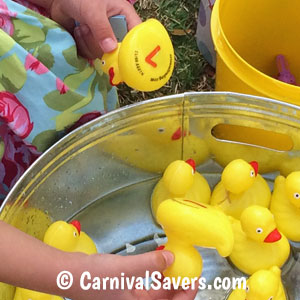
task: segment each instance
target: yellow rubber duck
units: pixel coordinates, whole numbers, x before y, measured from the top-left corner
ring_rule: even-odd
[[[286,135],[290,137],[292,139],[293,145],[292,149],[289,151],[284,152],[282,156],[283,156],[277,169],[279,170],[281,175],[286,176],[287,176],[291,173],[297,171],[299,171],[300,158],[299,156],[300,146],[299,129],[295,127],[288,127],[290,128],[286,128]]]
[[[81,231],[81,225],[79,221],[75,220],[70,223],[70,224],[66,222],[62,221],[57,221],[50,225],[50,226],[46,232],[44,238],[44,242],[49,245],[59,249],[63,251],[72,252],[80,252],[88,254],[92,254],[97,253],[97,248],[93,241],[85,232]]]
[[[2,211],[0,218],[2,220],[4,220],[9,223],[13,226],[34,237],[42,241],[45,232],[51,223],[51,220],[49,216],[41,210],[33,207],[27,207],[26,201],[22,206],[18,207],[8,204],[5,205]],[[14,298],[16,287],[0,282],[0,300],[9,300],[16,299]],[[15,298],[17,299],[22,299],[24,298]],[[53,300],[58,300],[54,298]]]
[[[92,254],[97,253],[97,249],[95,244],[89,236],[81,230],[81,225],[79,221],[75,220],[69,224],[63,221],[57,221],[51,224],[45,234],[44,238],[44,242],[49,245],[63,251],[72,252],[82,252],[88,254]],[[13,300],[63,300],[63,298],[56,296],[42,293],[30,290],[17,287],[15,295]]]
[[[64,298],[57,296],[52,295],[38,292],[21,288],[16,288],[16,292],[14,298],[14,300],[64,300]]]
[[[259,131],[255,131],[255,129],[259,129],[274,132],[278,132],[278,126],[277,128],[272,124],[268,127],[266,123],[262,123],[259,121],[251,121],[239,118],[234,119],[230,117],[228,118],[215,118],[211,120],[207,120],[204,118],[197,120],[192,133],[196,133],[196,131],[203,131],[203,126],[205,135],[204,139],[207,143],[215,161],[224,167],[233,160],[238,158],[243,159],[246,161],[257,161],[259,164],[260,173],[265,173],[277,171],[283,162],[284,152],[280,151],[269,150],[267,147],[268,143],[270,148],[278,146],[276,142],[276,138],[271,137],[269,139],[261,135]],[[266,147],[259,147],[262,143]],[[284,133],[284,130],[280,129],[281,133]],[[234,142],[227,142],[229,141],[236,141]]]
[[[14,296],[15,292],[15,287],[4,283],[0,282],[0,299],[3,300],[12,300]]]
[[[162,177],[155,187],[151,197],[152,205],[152,210],[155,217],[159,205],[163,201],[170,198],[182,198],[189,199],[195,202],[204,203],[208,203],[210,198],[211,192],[210,188],[206,180],[200,173],[195,170],[196,164],[194,160],[190,159],[186,161],[181,160],[177,160],[171,163],[166,169]]]
[[[272,195],[270,209],[275,216],[275,220],[280,231],[289,239],[296,242],[300,242],[300,171],[295,171],[288,175],[287,177],[279,176],[275,179],[274,188]]]
[[[202,259],[199,253],[193,246],[216,248],[219,254],[224,257],[228,256],[232,251],[234,239],[231,225],[227,216],[221,211],[208,205],[180,198],[174,198],[163,201],[159,206],[157,212],[157,221],[163,228],[168,239],[164,249],[172,252],[175,256],[174,263],[162,273],[166,277],[173,278],[177,281],[179,277],[183,278],[186,277],[192,279],[200,276],[202,272]]]
[[[32,207],[27,207],[26,203],[18,207],[9,204],[5,205],[1,215],[0,219],[4,220],[8,223],[22,231],[40,240],[43,240],[44,235],[46,231],[52,222],[49,216],[43,211],[39,209]]]
[[[216,186],[213,191],[210,204],[218,207],[224,211],[227,214],[239,219],[244,209],[252,205],[258,205],[266,207],[269,207],[271,196],[271,192],[269,186],[262,176],[258,174],[258,163],[254,161],[249,163],[241,159],[236,159],[229,163],[224,169],[222,173],[221,180]]]
[[[184,130],[183,125],[182,118],[177,116],[173,118],[164,116],[166,114],[161,114],[161,118],[140,124],[127,132],[122,132],[117,135],[111,137],[100,144],[101,151],[104,151],[128,164],[148,172],[162,173],[171,162],[180,158],[186,160],[190,158],[194,159],[198,166],[209,157],[209,152],[206,143],[200,138],[189,134],[188,127],[188,120],[184,120]],[[183,157],[181,157],[183,148],[184,144],[184,148]]]
[[[229,257],[232,263],[243,272],[247,274],[252,274],[258,270],[272,267],[273,265],[280,267],[284,264],[289,257],[290,253],[290,246],[286,237],[278,231],[273,215],[267,208],[260,206],[254,205],[245,209],[242,214],[240,221],[233,218],[231,218],[232,226],[234,234],[234,245],[233,250]]]
[[[130,30],[123,40],[113,52],[104,54],[102,58],[102,70],[109,75],[111,85],[117,85],[123,81],[129,86],[137,90],[144,91],[153,91],[159,89],[168,81],[172,74],[174,67],[174,51],[172,43],[167,32],[162,24],[157,19],[149,19]]]
[[[247,280],[246,289],[236,289],[232,292],[228,298],[228,300],[285,300],[287,299],[281,279],[281,271],[276,265],[267,270],[260,270],[256,272]]]
[[[187,137],[191,136],[189,129],[189,118],[187,117],[182,118],[182,116],[180,115],[173,118],[169,116],[169,112],[167,113],[159,113],[160,118],[139,124],[135,129],[135,132],[140,135],[144,136],[152,142],[156,144],[162,144],[167,146],[170,142],[180,140]]]

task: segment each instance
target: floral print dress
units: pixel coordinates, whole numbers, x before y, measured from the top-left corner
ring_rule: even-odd
[[[116,90],[110,86],[106,75],[101,72],[99,60],[88,61],[78,56],[75,43],[71,35],[48,17],[44,10],[24,0],[0,0],[0,160],[0,204],[12,187],[24,172],[37,157],[66,133],[77,126],[117,107],[117,97]]]

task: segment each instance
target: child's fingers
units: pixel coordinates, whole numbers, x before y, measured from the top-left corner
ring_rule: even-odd
[[[140,18],[136,12],[133,6],[126,0],[123,1],[125,1],[124,5],[120,6],[120,10],[119,14],[125,15],[129,31],[131,29],[142,22]]]
[[[132,290],[131,293],[131,298],[132,296],[131,300],[135,299],[140,300],[153,300],[153,299],[149,294],[147,290]]]
[[[145,271],[149,271],[150,275],[155,271],[161,272],[165,270],[169,266],[173,263],[174,259],[174,255],[168,251],[155,251],[147,253],[133,256],[118,257],[118,263],[116,260],[115,264],[119,264],[120,270],[126,274],[126,276],[145,276]]]
[[[74,32],[74,38],[75,38],[78,51],[79,54],[83,57],[87,58],[92,59],[96,58],[94,54],[92,53],[87,45],[86,38],[85,39],[86,34],[86,30],[90,31],[88,30],[90,29],[85,29],[85,27],[83,27],[87,25],[82,25],[78,27],[75,27]],[[99,55],[100,57],[100,54]]]
[[[196,295],[198,290],[196,289],[187,289],[189,290],[184,290],[176,292],[175,295],[172,299],[173,300],[191,300],[195,299]]]
[[[103,54],[103,52],[99,45],[96,43],[94,38],[88,26],[84,24],[80,24],[80,26],[75,28],[74,31],[74,36],[76,40],[77,47],[81,56],[85,57],[90,59],[101,58]]]
[[[152,300],[153,299],[173,299],[174,294],[175,296],[176,291],[172,289],[173,290],[169,290],[161,288],[160,290],[149,290],[149,292],[148,293]]]
[[[149,291],[149,295],[151,296],[151,299],[163,299],[182,300],[190,300],[194,299],[197,293],[198,288],[195,283],[195,285],[187,290],[183,290],[182,288],[176,289],[173,288],[169,289],[163,288],[164,286],[164,282],[162,282],[162,288],[159,290],[155,290],[153,289]]]
[[[72,32],[75,26],[73,18],[70,18],[72,17],[66,15],[66,14],[61,8],[59,5],[52,5],[51,10],[51,17],[52,19],[63,27],[70,32]]]
[[[105,11],[98,10],[97,17],[92,19],[88,18],[84,20],[84,23],[87,24],[91,31],[94,38],[94,43],[97,43],[100,47],[105,53],[110,52],[116,49],[117,47],[117,40],[114,34]]]
[[[117,40],[114,34],[111,26],[109,22],[109,17],[117,15],[125,15],[126,19],[129,30],[140,23],[141,21],[135,10],[131,4],[125,0],[123,0],[117,6],[110,3],[107,4],[108,6],[106,11],[97,6],[90,8],[98,13],[94,15],[92,10],[87,15],[82,15],[85,19],[83,20],[89,27],[95,40],[99,44],[101,48],[105,53],[113,51],[117,48]]]

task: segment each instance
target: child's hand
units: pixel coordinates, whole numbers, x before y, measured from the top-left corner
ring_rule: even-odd
[[[198,289],[185,291],[152,290],[148,291],[145,290],[119,289],[110,290],[109,282],[105,291],[102,284],[99,291],[91,288],[83,291],[80,281],[84,272],[88,271],[91,275],[91,279],[83,278],[83,284],[92,283],[94,278],[98,277],[102,279],[106,277],[113,278],[128,277],[130,281],[132,276],[144,278],[147,270],[151,274],[155,271],[162,272],[173,263],[174,258],[172,253],[167,251],[155,251],[140,255],[126,257],[117,255],[105,254],[100,254],[88,255],[76,252],[65,252],[49,246],[44,243],[1,221],[0,222],[0,238],[1,242],[0,252],[0,256],[3,262],[0,269],[0,281],[17,286],[39,291],[49,294],[62,296],[77,300],[152,300],[156,299],[173,300],[193,300]],[[58,274],[65,270],[69,271],[73,276],[74,280],[72,286],[69,290],[59,288],[58,283],[67,283],[65,277],[58,278]]]
[[[112,278],[116,277],[120,278],[122,272],[127,277],[131,279],[133,276],[145,278],[146,271],[149,271],[150,276],[154,271],[162,272],[173,263],[174,258],[171,252],[165,251],[156,251],[134,256],[123,256],[104,254],[106,255],[94,255],[83,258],[87,261],[84,262],[85,270],[89,271],[92,278],[98,277],[103,278],[107,277]],[[99,299],[112,300],[152,300],[156,299],[173,300],[191,300],[195,298],[197,290],[179,290],[175,291],[163,290],[135,290],[109,290],[109,283],[107,284],[108,290],[92,290],[84,291],[81,289],[78,290],[78,282],[75,289],[71,292],[76,296],[70,297],[74,300],[95,300]],[[81,271],[76,273],[80,275]]]
[[[80,53],[87,58],[94,58],[101,57],[104,52],[112,52],[117,46],[117,42],[109,22],[108,18],[115,15],[125,15],[129,30],[141,22],[132,5],[126,0],[53,0],[51,8],[51,18],[57,22],[74,34]],[[75,20],[79,22],[80,26],[75,28]]]

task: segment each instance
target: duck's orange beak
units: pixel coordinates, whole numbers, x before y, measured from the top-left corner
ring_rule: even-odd
[[[280,232],[276,229],[278,228],[274,229],[265,239],[264,242],[268,243],[272,243],[280,240],[282,236],[281,236]]]
[[[258,168],[259,166],[257,161],[251,161],[249,164],[252,166],[255,172],[255,176],[257,176],[258,172]]]
[[[74,226],[77,230],[79,235],[80,235],[81,229],[81,225],[79,221],[78,220],[74,220],[71,222],[69,223]]]
[[[184,161],[191,166],[193,169],[195,173],[196,170],[196,164],[194,160],[192,159],[187,159],[189,160]]]

